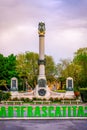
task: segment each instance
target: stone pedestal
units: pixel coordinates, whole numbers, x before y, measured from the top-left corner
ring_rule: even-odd
[[[73,91],[66,91],[65,96],[64,94],[64,99],[75,99],[75,96]]]

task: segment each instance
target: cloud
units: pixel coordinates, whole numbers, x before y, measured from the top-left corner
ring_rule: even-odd
[[[45,46],[45,50],[46,54],[51,55],[52,55],[55,61],[58,62],[60,58],[73,57],[73,54],[78,48],[87,46],[86,45],[87,40],[86,36],[87,32],[87,12],[87,0],[36,0],[0,0],[0,53],[2,53],[6,55],[8,55],[12,53],[17,54],[21,52],[29,51],[33,51],[38,53],[39,48],[38,29],[38,22],[43,21],[44,21],[46,25]]]

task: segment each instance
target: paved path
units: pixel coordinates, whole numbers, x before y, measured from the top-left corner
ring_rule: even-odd
[[[0,130],[87,130],[87,120],[11,120],[3,121],[4,120],[0,121]]]

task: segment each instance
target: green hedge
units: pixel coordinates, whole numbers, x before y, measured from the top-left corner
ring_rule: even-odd
[[[53,92],[64,93],[67,91],[65,90],[56,90]]]
[[[87,90],[87,88],[79,88],[80,91],[85,90]]]

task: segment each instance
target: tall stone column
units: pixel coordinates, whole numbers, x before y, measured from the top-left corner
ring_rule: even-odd
[[[45,60],[44,56],[45,52],[45,44],[44,40],[45,36],[45,24],[43,23],[39,23],[38,27],[39,41],[39,58],[38,62],[39,68],[39,75],[38,80],[42,78],[46,79],[45,74]],[[42,27],[42,25],[43,25],[43,26]]]
[[[51,95],[50,94],[47,84],[45,73],[45,65],[46,61],[45,60],[45,55],[44,57],[45,53],[45,47],[44,43],[45,33],[45,23],[41,22],[38,24],[38,28],[39,40],[39,58],[38,62],[39,70],[38,81],[35,91],[35,96],[39,98],[47,98]]]

